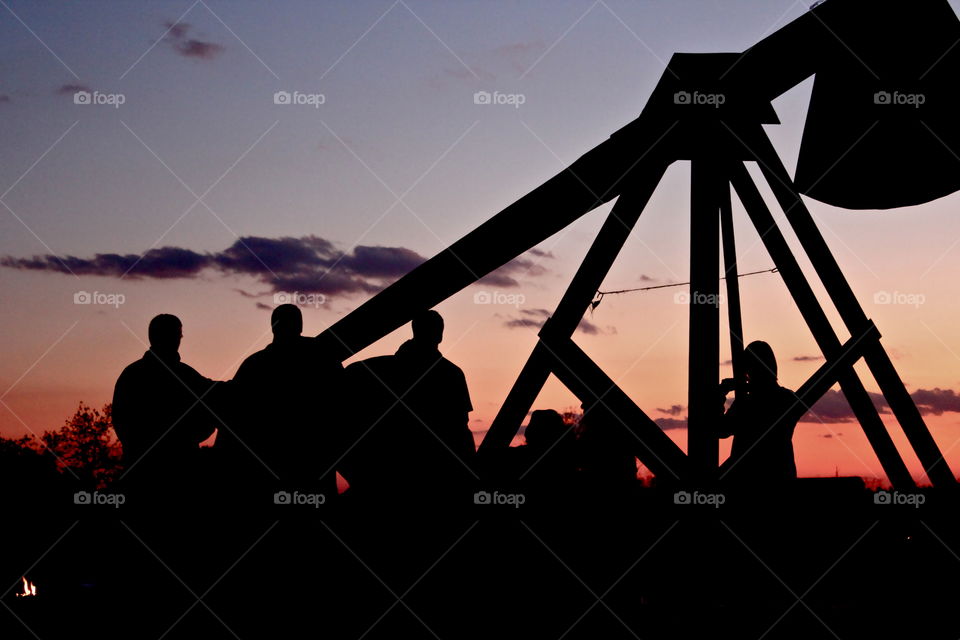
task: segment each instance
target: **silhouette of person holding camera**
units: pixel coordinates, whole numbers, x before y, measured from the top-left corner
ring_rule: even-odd
[[[734,379],[724,379],[720,384],[719,392],[722,404],[731,390],[737,389],[737,397],[720,418],[719,436],[723,438],[733,436],[732,452],[720,469],[720,480],[740,485],[770,486],[785,483],[796,478],[796,469],[792,440],[798,417],[795,409],[799,400],[794,392],[778,384],[776,359],[772,349],[765,341],[754,341],[746,347],[743,354],[745,384],[738,387]]]

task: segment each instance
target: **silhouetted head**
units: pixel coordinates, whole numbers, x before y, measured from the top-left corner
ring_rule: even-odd
[[[442,340],[444,326],[444,322],[441,315],[432,309],[418,313],[412,320],[413,339],[419,343],[432,345],[434,346],[439,345]]]
[[[148,336],[151,350],[162,353],[174,353],[178,352],[182,336],[182,324],[179,318],[171,314],[161,314],[154,317],[150,322],[148,328]]]
[[[281,304],[274,309],[272,313],[271,320],[272,329],[275,340],[281,341],[294,339],[301,335],[303,327],[302,313],[299,307],[293,304]]]
[[[536,447],[546,447],[564,437],[570,430],[559,413],[554,410],[538,410],[532,412],[529,423],[525,430],[525,439],[527,444]]]
[[[602,402],[596,399],[589,399],[582,402],[580,406],[582,412],[581,421],[585,420],[589,423],[595,421],[601,421],[605,418],[609,418],[611,413],[608,407]]]
[[[773,351],[768,343],[761,341],[754,341],[746,347],[743,354],[744,372],[751,386],[768,386],[775,385],[777,381],[777,362]]]

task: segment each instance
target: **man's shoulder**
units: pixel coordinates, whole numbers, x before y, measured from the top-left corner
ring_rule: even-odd
[[[785,398],[794,399],[798,399],[797,393],[793,390],[787,387],[779,386],[778,389],[778,393]]]
[[[801,406],[800,398],[794,390],[780,386],[778,390],[776,405],[776,412],[781,413],[792,414],[795,410]]]
[[[241,368],[246,367],[252,367],[259,366],[268,362],[271,358],[271,353],[268,346],[246,357],[241,364]]]
[[[191,366],[183,362],[178,362],[175,369],[179,374],[184,375],[196,376],[203,377],[198,371]]]
[[[148,361],[147,353],[145,355],[125,366],[120,375],[120,378],[128,378],[143,375],[152,370],[152,363]]]
[[[383,387],[391,388],[397,383],[398,375],[398,370],[395,356],[387,355],[383,356],[377,356],[352,363],[343,370],[343,376],[347,385],[355,389],[379,389]]]
[[[121,376],[133,374],[144,368],[145,365],[143,357],[130,363],[124,367],[121,373]]]
[[[460,367],[445,357],[441,357],[436,366],[438,371],[446,375],[452,376],[458,379],[465,379],[463,371]]]
[[[124,368],[117,380],[117,385],[138,384],[161,384],[163,380],[170,380],[176,378],[182,381],[188,381],[203,378],[203,376],[192,367],[182,362],[171,362],[165,363],[148,353],[142,358],[131,363]]]

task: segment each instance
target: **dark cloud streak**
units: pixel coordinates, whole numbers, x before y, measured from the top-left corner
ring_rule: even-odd
[[[254,236],[239,237],[232,245],[219,252],[203,253],[180,247],[162,247],[150,249],[141,255],[133,254],[99,253],[88,259],[74,256],[37,255],[27,258],[8,256],[0,257],[0,266],[13,269],[134,279],[169,279],[198,277],[205,271],[219,272],[225,275],[251,276],[269,286],[267,293],[284,292],[321,293],[325,295],[375,293],[424,262],[424,257],[409,248],[359,245],[348,252],[341,251],[328,239],[312,236],[269,238]],[[521,256],[498,270],[492,280],[503,288],[519,286],[516,277],[541,275],[548,270]],[[255,295],[243,293],[247,298]]]
[[[519,309],[520,317],[512,317],[504,321],[503,326],[514,329],[516,328],[537,329],[541,328],[551,314],[550,310],[539,308],[532,309]],[[576,329],[587,335],[600,335],[606,333],[616,333],[615,328],[609,326],[606,330],[602,329],[585,318],[583,318]]]
[[[550,259],[554,257],[552,253],[533,248],[525,254],[512,260],[478,280],[477,284],[488,286],[506,288],[519,286],[518,278],[535,277],[545,274],[548,270],[537,260],[533,260],[524,256],[529,255],[539,258]]]
[[[187,37],[187,32],[192,28],[188,23],[180,22],[176,23],[168,22],[164,24],[168,29],[163,40],[168,45],[181,56],[203,60],[211,60],[224,50],[224,46],[217,43]]]
[[[654,421],[662,430],[683,429],[687,428],[687,419],[682,419],[667,417],[653,419]]]
[[[90,92],[91,90],[87,85],[79,84],[63,84],[57,89],[56,93],[59,95],[72,95],[78,92]]]

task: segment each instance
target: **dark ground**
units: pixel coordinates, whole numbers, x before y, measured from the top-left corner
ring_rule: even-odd
[[[953,578],[960,569],[960,495],[924,489],[922,505],[876,503],[874,493],[840,479],[807,482],[799,492],[776,496],[724,494],[725,504],[675,504],[673,489],[642,489],[617,497],[563,496],[547,503],[531,495],[523,506],[474,504],[472,495],[450,504],[431,492],[398,491],[390,506],[343,500],[320,507],[275,505],[254,513],[249,501],[211,495],[176,501],[146,514],[134,505],[73,505],[72,496],[24,498],[7,506],[0,558],[0,582],[6,587],[0,608],[0,638],[441,638],[829,638],[960,637],[960,584]],[[24,574],[38,586],[36,598],[14,598]],[[49,504],[68,504],[61,509],[38,508]]]

